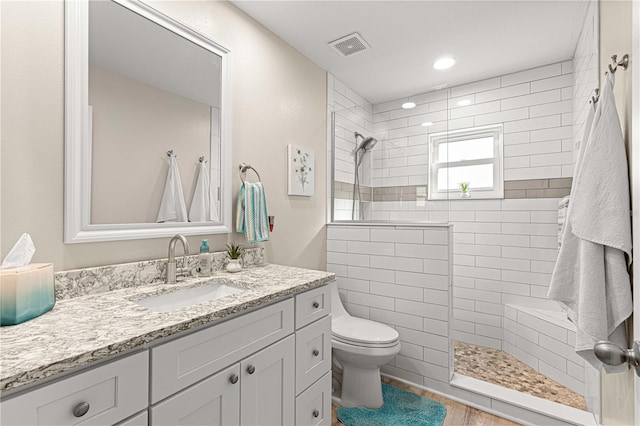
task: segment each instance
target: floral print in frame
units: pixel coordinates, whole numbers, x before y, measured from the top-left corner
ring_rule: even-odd
[[[294,145],[288,145],[288,195],[307,196],[313,196],[315,187],[315,156],[313,150]]]

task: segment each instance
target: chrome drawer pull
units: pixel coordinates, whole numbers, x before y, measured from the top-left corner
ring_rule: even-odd
[[[239,379],[238,375],[234,374],[230,377],[230,380],[229,378],[230,383],[235,384],[237,383]]]
[[[319,413],[320,414],[318,410],[316,410],[318,409],[314,410],[312,414],[314,415],[312,416],[316,418],[319,417]]]
[[[317,357],[319,355],[319,351],[316,349],[315,348],[312,352],[313,356]]]
[[[314,301],[312,305],[315,309],[319,308],[320,305],[319,304],[317,301]]]
[[[251,365],[247,368],[247,372],[250,374],[253,374],[255,371],[255,367],[252,365]]]
[[[90,404],[86,402],[81,402],[74,407],[72,412],[75,417],[81,417],[85,415],[89,410],[90,408]]]

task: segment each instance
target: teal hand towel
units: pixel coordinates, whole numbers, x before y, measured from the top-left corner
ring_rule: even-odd
[[[268,219],[266,203],[266,198],[264,188],[261,182],[251,183],[246,182],[241,186],[237,202],[236,227],[236,231],[245,234],[249,243],[253,243],[267,241],[269,237]]]

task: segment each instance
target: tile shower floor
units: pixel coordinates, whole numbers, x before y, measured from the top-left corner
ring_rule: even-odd
[[[571,407],[586,411],[587,409],[584,397],[543,375],[505,352],[481,346],[455,341],[455,372],[470,377],[542,398]]]

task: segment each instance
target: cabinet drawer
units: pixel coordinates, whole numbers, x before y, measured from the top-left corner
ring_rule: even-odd
[[[329,286],[326,285],[319,288],[315,289],[296,295],[296,311],[295,315],[296,325],[296,329],[301,328],[310,323],[326,315],[330,314],[331,308],[330,290]]]
[[[240,365],[236,363],[230,367],[175,395],[150,409],[151,415],[150,425],[155,426],[164,425],[168,426],[181,425],[205,425],[210,426],[239,424],[240,414]]]
[[[7,400],[0,403],[1,423],[7,425],[97,425],[114,424],[146,408],[148,399],[148,352],[144,351],[62,380]],[[81,405],[89,409],[79,417]],[[78,410],[74,416],[74,409]]]
[[[331,369],[331,316],[325,316],[325,317],[311,324],[296,332],[296,394],[300,393]]]
[[[332,412],[331,411],[331,373],[327,372],[324,376],[299,396],[296,399],[296,426],[311,426],[324,425],[329,426],[331,423]]]
[[[288,335],[293,333],[293,298],[235,318],[225,322],[158,346],[151,349],[151,402],[155,403],[251,354]]]

